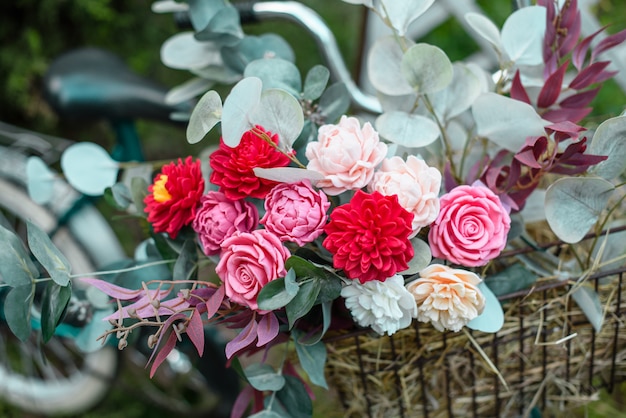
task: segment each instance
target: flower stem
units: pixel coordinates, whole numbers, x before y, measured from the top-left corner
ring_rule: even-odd
[[[445,150],[446,157],[448,160],[452,174],[457,182],[461,183],[460,178],[456,170],[456,167],[453,158],[452,149],[448,135],[446,130],[442,123],[437,116],[428,95],[424,94],[422,97],[424,101],[426,107],[429,112],[432,116],[439,128],[441,136]]]
[[[255,127],[251,129],[251,132],[261,139],[265,141],[277,151],[288,157],[294,164],[301,168],[306,168],[297,158],[293,152],[288,152],[282,149],[263,131]]]

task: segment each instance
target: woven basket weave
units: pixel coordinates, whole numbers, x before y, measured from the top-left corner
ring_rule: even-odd
[[[596,333],[586,317],[568,295],[571,284],[564,282],[543,282],[531,290],[501,297],[505,315],[504,327],[496,335],[479,332],[439,333],[431,325],[414,321],[412,326],[391,336],[379,337],[362,330],[347,331],[328,338],[328,378],[340,395],[347,417],[502,417],[529,416],[533,408],[538,408],[545,416],[560,415],[569,408],[593,400],[598,389],[605,386],[611,391],[616,383],[626,379],[626,331],[622,316],[626,309],[626,268],[597,274],[588,278],[588,284],[595,286],[605,311],[605,318],[600,332]]]

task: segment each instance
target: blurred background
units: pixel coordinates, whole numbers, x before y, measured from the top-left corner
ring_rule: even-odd
[[[52,60],[61,53],[81,46],[95,46],[111,50],[120,56],[136,71],[170,87],[176,86],[189,78],[188,72],[169,69],[161,64],[159,54],[161,43],[179,31],[171,16],[151,13],[149,0],[5,0],[0,3],[0,120],[32,130],[73,139],[93,141],[107,146],[112,140],[108,127],[100,121],[81,121],[69,123],[59,120],[42,100],[40,87],[41,79]],[[362,9],[337,0],[302,0],[320,14],[334,31],[345,59],[355,76],[358,70],[364,13]],[[172,416],[142,398],[140,387],[126,375],[122,366],[122,373],[110,394],[95,411],[82,416],[96,418],[123,417],[128,418],[149,416],[153,418]],[[184,129],[139,121],[138,128],[145,143],[147,160],[155,160],[199,153],[205,144],[192,146],[186,143]],[[289,24],[266,24],[245,28],[250,33],[277,32],[291,42],[296,54],[296,62],[303,73],[320,61],[315,45],[302,29]],[[421,41],[441,46],[453,60],[462,58],[478,48],[457,22],[451,19]],[[626,97],[621,90],[609,81],[593,103],[595,116],[617,116],[624,108]],[[626,417],[626,404],[621,392],[611,395],[602,393],[599,401],[579,413],[594,417]],[[622,0],[600,0],[595,11],[601,22],[615,24],[607,30],[612,33],[626,28],[626,3]],[[511,10],[511,0],[477,0],[497,25],[501,26]],[[320,392],[316,403],[316,416],[323,417],[341,416],[325,392]],[[0,403],[0,417],[25,417],[22,413]]]

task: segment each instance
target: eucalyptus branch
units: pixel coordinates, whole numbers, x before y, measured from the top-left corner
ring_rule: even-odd
[[[73,279],[83,277],[102,276],[110,274],[115,274],[129,272],[139,270],[143,268],[151,267],[159,265],[170,264],[175,263],[177,260],[161,260],[134,266],[120,269],[103,271],[86,273],[74,274],[68,276]]]
[[[626,193],[611,207],[601,223],[599,224],[598,228],[600,231],[604,230],[613,212],[619,208],[621,204],[626,198]],[[586,265],[589,265],[591,258],[594,249],[597,244],[600,234],[596,234],[593,238],[592,242],[591,247],[587,256],[586,261]],[[622,185],[616,186],[616,188],[621,186]]]
[[[449,161],[450,167],[452,174],[456,180],[460,182],[459,176],[457,172],[453,158],[452,149],[446,130],[444,126],[437,116],[433,106],[428,97],[425,93],[422,97],[424,101],[426,107],[429,112],[434,119],[439,128],[444,146],[445,150],[446,157]]]

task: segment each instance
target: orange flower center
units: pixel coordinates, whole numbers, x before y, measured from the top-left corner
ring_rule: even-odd
[[[162,203],[166,202],[172,198],[168,191],[166,187],[167,179],[168,181],[168,176],[164,174],[161,174],[158,180],[154,183],[153,190],[153,197],[156,202]]]

